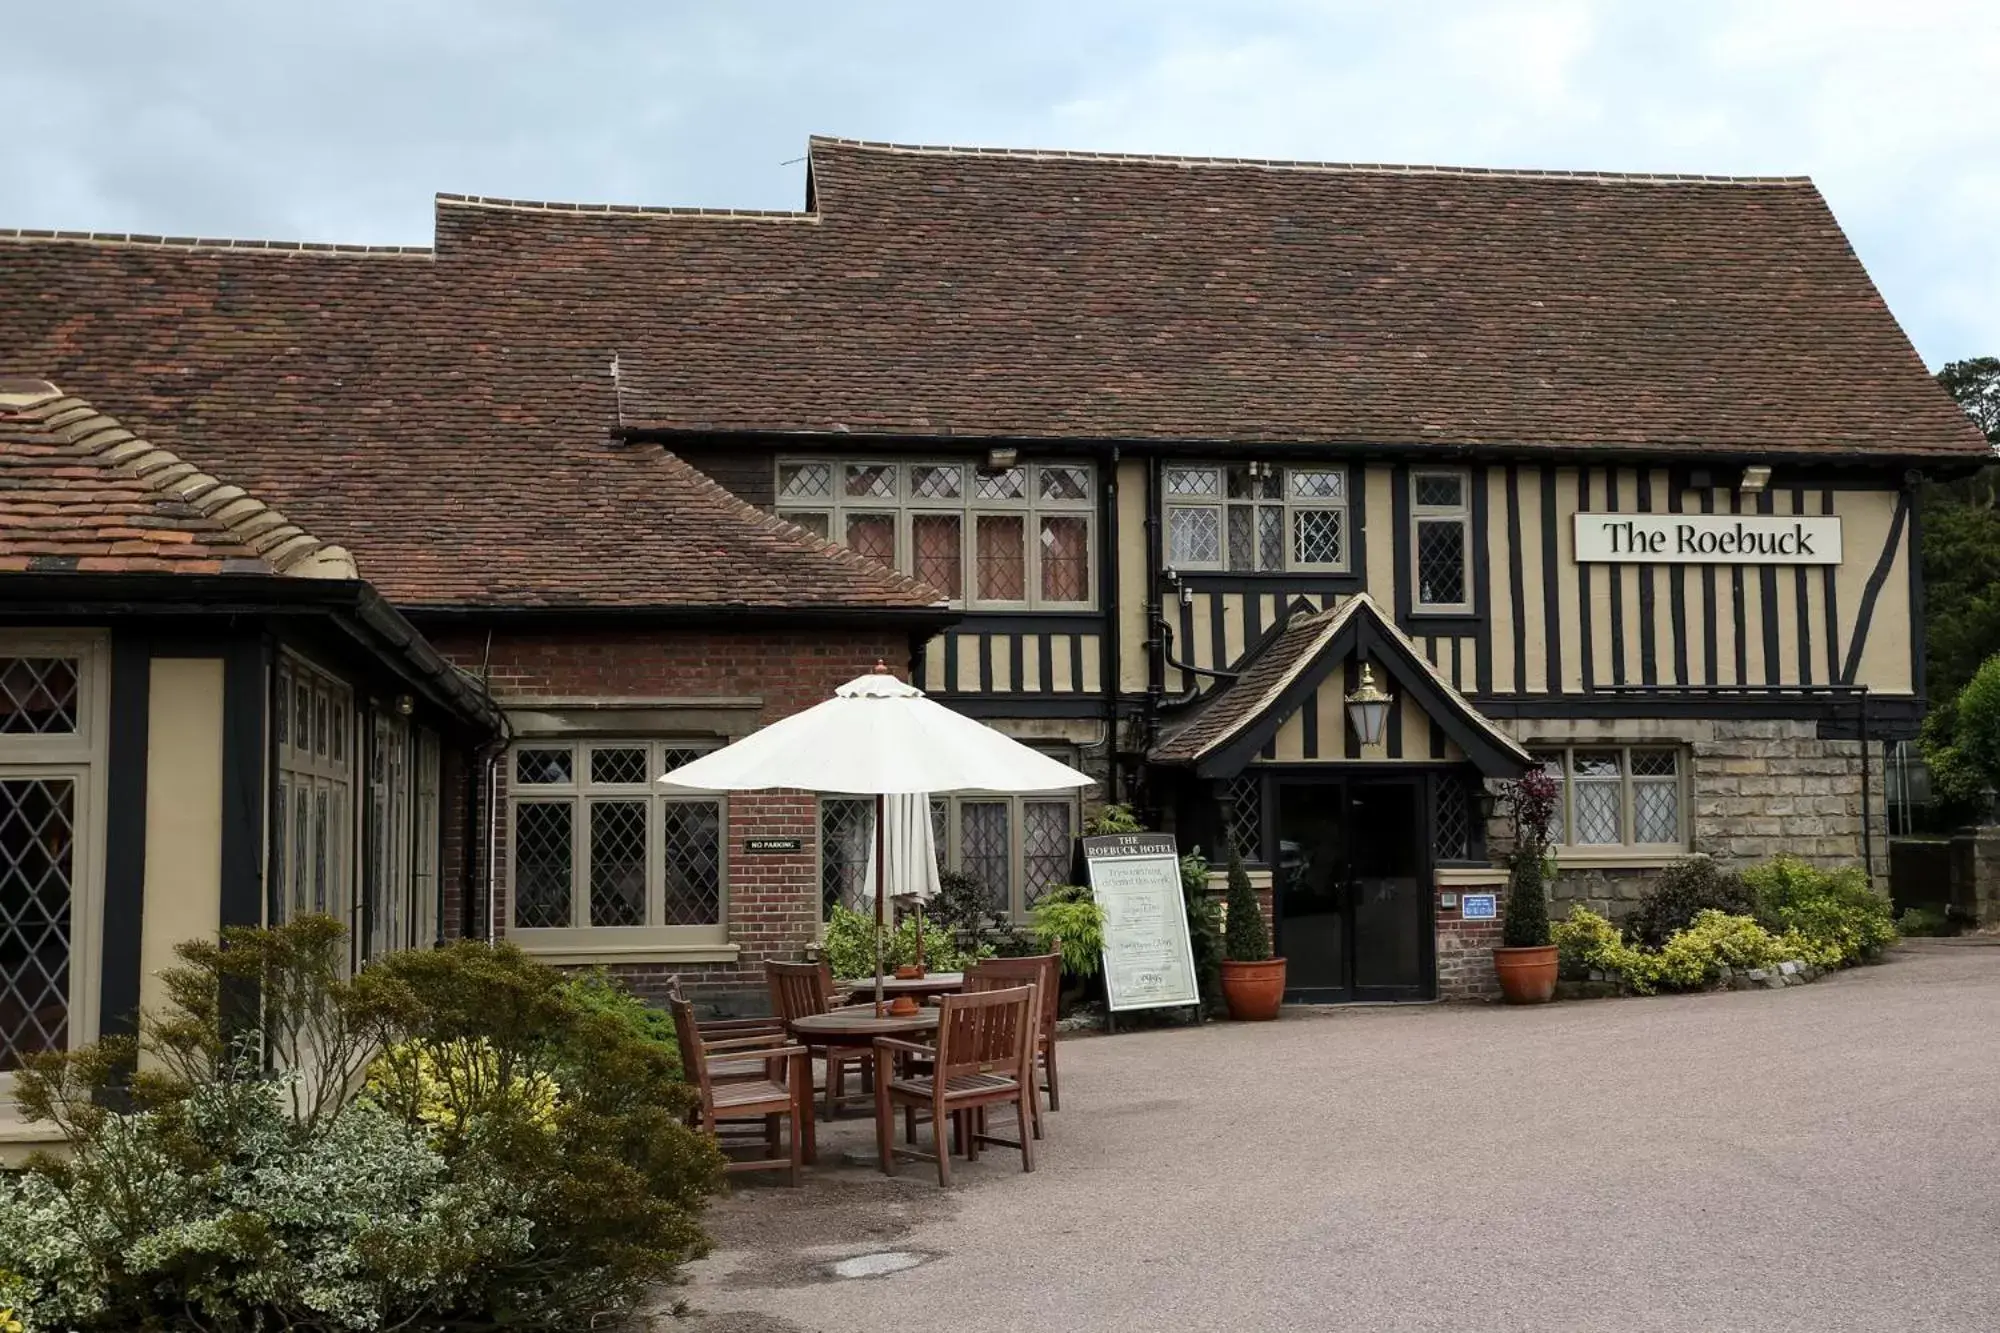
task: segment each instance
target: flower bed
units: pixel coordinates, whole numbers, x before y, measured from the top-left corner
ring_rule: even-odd
[[[1815,979],[1826,972],[1872,959],[1897,936],[1889,903],[1871,889],[1859,869],[1824,871],[1791,857],[1780,857],[1734,877],[1701,860],[1676,866],[1634,914],[1635,929],[1625,929],[1580,906],[1551,930],[1561,961],[1565,994],[1573,997],[1761,987],[1775,989]]]

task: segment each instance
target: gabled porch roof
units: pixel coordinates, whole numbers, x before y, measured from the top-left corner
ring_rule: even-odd
[[[1241,771],[1348,658],[1357,654],[1385,671],[1389,686],[1414,700],[1486,777],[1515,778],[1534,764],[1526,750],[1477,710],[1433,668],[1367,594],[1361,592],[1323,611],[1302,600],[1294,603],[1286,619],[1245,657],[1235,680],[1212,692],[1189,716],[1171,727],[1149,757],[1156,763],[1191,766],[1203,777],[1229,777]]]

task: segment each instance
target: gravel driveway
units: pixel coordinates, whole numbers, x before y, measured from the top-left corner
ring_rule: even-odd
[[[1064,1043],[1064,1100],[1034,1175],[1020,1174],[1017,1155],[994,1149],[946,1192],[922,1163],[891,1182],[869,1166],[834,1162],[844,1146],[873,1157],[868,1123],[846,1119],[823,1132],[824,1161],[801,1192],[749,1184],[715,1209],[718,1249],[683,1293],[695,1315],[659,1327],[713,1333],[935,1329],[957,1333],[1203,1330],[1592,1330],[2000,1330],[2000,947],[1945,940],[1904,945],[1885,963],[1786,991],[1571,1003],[1530,1010],[1454,1006],[1290,1011],[1278,1024],[1158,1031]],[[926,1260],[887,1277],[834,1279],[829,1261],[888,1249]]]

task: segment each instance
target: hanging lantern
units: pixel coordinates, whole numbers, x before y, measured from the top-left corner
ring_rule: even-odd
[[[1357,689],[1345,696],[1348,715],[1355,732],[1364,746],[1380,743],[1389,709],[1393,701],[1391,695],[1378,687],[1373,676],[1372,665],[1364,662],[1360,684]]]

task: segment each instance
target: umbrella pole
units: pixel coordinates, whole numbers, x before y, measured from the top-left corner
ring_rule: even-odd
[[[876,881],[875,886],[876,915],[875,932],[875,973],[874,1006],[876,1017],[883,1014],[884,986],[884,940],[886,904],[884,864],[884,798],[879,792],[875,798],[875,819],[874,824]]]

